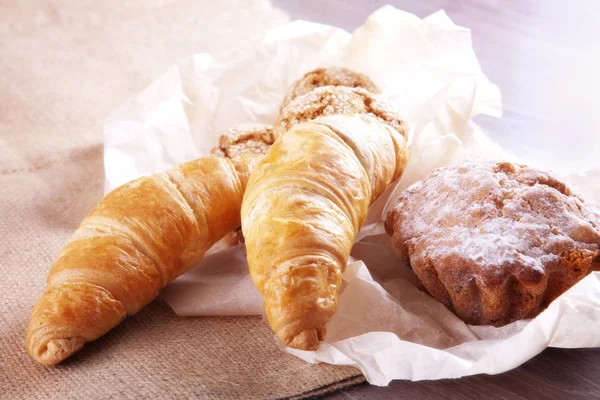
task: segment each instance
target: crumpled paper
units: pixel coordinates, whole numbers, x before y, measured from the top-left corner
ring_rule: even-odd
[[[273,123],[288,86],[305,72],[320,66],[341,65],[368,74],[398,106],[410,126],[410,162],[401,180],[390,187],[370,208],[368,218],[351,253],[337,312],[327,326],[327,339],[316,353],[289,349],[284,350],[312,363],[323,362],[358,367],[372,385],[386,385],[393,379],[444,379],[481,373],[496,374],[516,367],[548,347],[600,347],[600,273],[590,274],[552,304],[534,320],[519,321],[501,328],[468,326],[435,300],[417,289],[415,275],[394,256],[388,238],[383,232],[382,219],[400,192],[435,168],[450,165],[467,158],[517,161],[508,149],[501,148],[471,121],[479,113],[501,117],[500,90],[483,75],[473,50],[469,30],[455,25],[442,10],[422,20],[411,14],[386,6],[373,13],[352,35],[340,29],[298,20],[247,42],[241,47],[216,54],[196,54],[178,63],[144,91],[115,111],[105,123],[105,193],[138,176],[151,174],[207,154],[217,141],[220,133],[237,124],[248,122]],[[248,274],[243,246],[222,248],[212,249],[199,266],[173,281],[160,295],[179,315],[262,315],[262,301]],[[562,178],[580,186],[583,194],[600,205],[600,169],[572,174]]]

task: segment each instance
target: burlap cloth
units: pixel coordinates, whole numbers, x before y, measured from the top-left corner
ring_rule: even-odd
[[[10,399],[35,398],[303,398],[324,393],[364,381],[358,370],[324,365],[310,365],[278,350],[269,329],[261,318],[245,317],[211,318],[179,318],[163,303],[156,301],[59,367],[40,366],[30,358],[24,346],[24,335],[31,307],[43,289],[49,265],[85,215],[102,196],[103,177],[102,120],[118,105],[143,88],[175,61],[191,53],[228,47],[247,37],[286,21],[286,16],[265,2],[165,1],[64,1],[55,2],[0,2],[0,390],[0,397]]]

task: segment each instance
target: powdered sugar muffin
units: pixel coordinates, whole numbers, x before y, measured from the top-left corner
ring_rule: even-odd
[[[211,154],[220,157],[234,158],[246,154],[265,154],[275,139],[272,126],[270,125],[254,123],[247,123],[235,127],[222,134],[219,139],[219,143],[211,150]],[[245,241],[240,227],[238,228],[224,237],[223,241],[232,247]]]
[[[351,88],[339,86],[323,86],[315,89],[295,99],[282,109],[279,118],[273,127],[277,137],[289,129],[292,125],[314,119],[321,116],[337,114],[350,114],[363,113],[370,114],[376,117],[382,122],[397,130],[406,140],[408,131],[404,121],[384,96],[372,93],[360,88]]]
[[[330,67],[328,68],[318,68],[305,74],[293,84],[290,91],[283,101],[281,108],[282,109],[293,100],[298,97],[308,93],[316,88],[326,86],[341,86],[353,88],[362,88],[373,93],[380,93],[379,88],[365,75],[343,67]]]
[[[508,163],[469,163],[436,170],[426,178],[404,191],[386,220],[386,229],[399,256],[409,260],[412,268],[427,291],[468,323],[500,326],[515,320],[534,317],[553,300],[593,270],[600,270],[600,216],[599,211],[550,174],[530,167]]]

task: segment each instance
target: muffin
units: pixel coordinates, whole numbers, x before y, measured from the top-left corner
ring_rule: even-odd
[[[384,96],[372,93],[364,89],[338,86],[323,86],[315,89],[304,95],[297,97],[282,109],[279,117],[274,126],[275,135],[279,136],[288,130],[292,125],[314,119],[321,116],[337,114],[347,114],[364,113],[373,115],[381,121],[395,129],[407,139],[407,128],[404,121],[391,105],[387,101]]]
[[[272,126],[264,124],[250,123],[236,126],[221,135],[219,139],[218,145],[211,150],[211,154],[218,157],[229,158],[238,157],[247,154],[265,154],[275,139]],[[225,236],[223,242],[230,246],[234,246],[244,242],[244,238],[240,227]]]
[[[398,256],[408,261],[427,292],[445,305],[468,324],[501,326],[517,320],[535,317],[552,301],[593,270],[600,270],[600,212],[589,204],[551,174],[531,167],[509,163],[467,163],[436,170],[423,180],[413,185],[402,193],[395,206],[387,216],[385,226]]]
[[[331,67],[327,68],[319,68],[309,72],[304,75],[293,84],[290,91],[283,101],[281,108],[282,109],[293,100],[298,97],[306,94],[319,87],[326,86],[341,86],[353,88],[362,88],[373,93],[380,93],[379,88],[365,75],[343,67]]]

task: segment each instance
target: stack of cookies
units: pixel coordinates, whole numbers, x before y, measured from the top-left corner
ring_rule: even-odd
[[[239,125],[221,134],[218,144],[212,149],[211,154],[220,157],[232,158],[251,153],[264,154],[277,138],[296,124],[312,120],[322,116],[341,114],[369,114],[398,131],[406,138],[407,128],[403,120],[387,100],[380,93],[379,88],[365,75],[340,67],[320,68],[307,73],[295,82],[281,105],[279,117],[273,126],[262,124],[250,123]],[[233,246],[245,242],[240,228],[223,238],[224,243]]]

